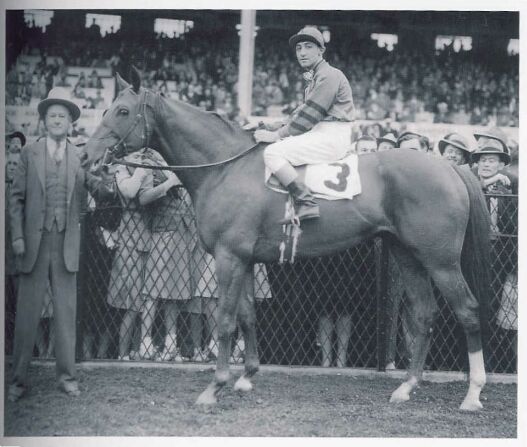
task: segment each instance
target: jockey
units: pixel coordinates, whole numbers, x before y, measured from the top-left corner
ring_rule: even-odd
[[[308,164],[333,162],[344,157],[349,149],[351,138],[351,124],[354,108],[350,84],[342,72],[328,64],[323,58],[325,46],[321,32],[316,27],[305,27],[289,39],[290,46],[295,49],[298,62],[305,71],[304,76],[308,83],[304,96],[304,103],[295,110],[285,123],[278,126],[274,125],[256,131],[254,135],[255,141],[272,143],[264,150],[264,160],[267,167],[286,188],[293,197],[299,219],[303,220],[319,217],[319,208],[307,186],[299,179],[293,166]]]

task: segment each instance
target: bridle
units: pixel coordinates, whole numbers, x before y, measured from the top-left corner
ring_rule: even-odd
[[[101,167],[108,167],[114,164],[118,164],[138,168],[136,167],[159,170],[173,170],[171,171],[197,169],[220,166],[231,162],[244,156],[250,152],[261,146],[258,142],[244,151],[227,159],[216,162],[194,165],[168,165],[162,166],[125,161],[123,158],[136,150],[129,151],[126,143],[126,139],[135,129],[141,120],[145,121],[141,137],[143,142],[142,148],[148,148],[150,139],[152,132],[151,132],[146,113],[147,106],[152,107],[155,119],[157,111],[160,94],[144,89],[144,97],[140,107],[140,111],[137,115],[125,134],[121,138],[113,129],[112,131],[120,138],[115,144],[106,148],[101,161]],[[149,104],[149,94],[153,96],[153,102]]]
[[[145,121],[141,136],[143,148],[149,147],[149,143],[152,132],[151,132],[146,113],[147,106],[152,106],[155,116],[158,97],[159,94],[153,94],[154,98],[154,102],[151,104],[148,103],[149,96],[152,92],[144,88],[143,93],[144,98],[140,106],[140,110],[134,119],[134,120],[126,132],[120,137],[112,128],[112,132],[116,134],[120,139],[113,145],[106,148],[102,158],[101,165],[107,167],[115,163],[123,164],[128,163],[119,160],[135,151],[130,151],[126,143],[126,140],[135,129],[141,120]]]

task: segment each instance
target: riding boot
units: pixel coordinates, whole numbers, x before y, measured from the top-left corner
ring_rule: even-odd
[[[318,204],[316,203],[313,195],[309,189],[303,182],[297,179],[287,186],[287,189],[293,197],[296,212],[299,220],[301,221],[320,217],[319,208]]]
[[[300,221],[320,217],[319,208],[307,186],[299,179],[294,167],[288,164],[286,164],[273,173],[276,177],[286,188],[293,197],[297,215]],[[283,219],[278,222],[281,224],[286,224],[290,223],[290,219]]]

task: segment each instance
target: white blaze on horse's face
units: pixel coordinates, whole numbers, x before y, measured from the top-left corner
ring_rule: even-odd
[[[102,121],[94,133],[85,150],[88,154],[93,162],[97,162],[103,157],[105,150],[121,142],[120,146],[125,145],[128,153],[140,149],[143,145],[143,130],[144,124],[143,120],[139,121],[136,118],[140,111],[140,95],[135,93],[130,86],[121,91],[121,92],[109,109],[104,113]]]
[[[299,42],[296,45],[296,54],[298,61],[302,68],[309,70],[319,62],[322,58],[324,50],[313,42],[309,41]]]

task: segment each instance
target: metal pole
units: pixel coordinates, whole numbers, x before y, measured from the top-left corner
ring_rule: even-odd
[[[388,272],[389,252],[388,243],[386,237],[379,237],[376,244],[377,249],[376,252],[377,264],[379,268],[377,271],[377,319],[377,370],[384,372],[386,364],[386,347],[387,339],[386,335],[387,317],[387,312]]]
[[[241,10],[241,17],[240,44],[239,70],[238,93],[238,105],[241,115],[246,117],[251,114],[252,106],[252,82],[253,76],[254,54],[255,27],[256,19],[256,10]]]

